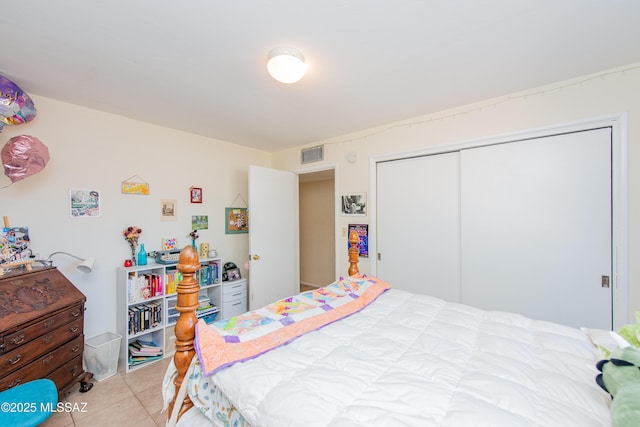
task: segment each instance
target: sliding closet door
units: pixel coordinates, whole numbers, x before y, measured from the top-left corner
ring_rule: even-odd
[[[459,223],[459,153],[447,153],[378,163],[377,168],[377,246],[379,257],[377,264],[377,276],[390,282],[393,287],[418,293],[431,295],[455,302],[460,302]]]
[[[606,128],[465,150],[461,152],[461,216],[462,302],[486,309],[512,311],[531,317],[573,325],[610,329],[612,325],[611,288],[602,286],[603,276],[611,277],[611,130]]]

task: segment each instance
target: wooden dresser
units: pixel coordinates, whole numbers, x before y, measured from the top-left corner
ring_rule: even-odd
[[[84,342],[83,327],[85,296],[62,274],[54,267],[35,268],[31,271],[12,271],[0,277],[0,391],[34,379],[47,378],[55,382],[59,392],[63,391],[79,381],[86,374],[83,369],[83,358]]]

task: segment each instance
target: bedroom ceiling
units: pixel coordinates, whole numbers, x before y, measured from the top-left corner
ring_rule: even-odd
[[[25,92],[272,152],[325,139],[640,61],[640,1],[630,0],[259,0],[232,1],[212,0],[167,1],[163,0],[113,0],[107,1],[35,0],[5,3],[0,12],[0,73],[15,81]],[[295,47],[303,51],[309,69],[301,81],[291,85],[275,82],[266,71],[267,54],[273,47]]]

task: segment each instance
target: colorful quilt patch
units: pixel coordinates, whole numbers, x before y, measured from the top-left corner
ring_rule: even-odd
[[[295,297],[289,297],[272,304],[266,306],[266,309],[272,313],[279,315],[286,316],[306,311],[315,308],[315,306],[299,300],[295,299]]]
[[[255,329],[260,326],[268,324],[275,321],[274,319],[260,315],[254,312],[249,312],[226,320],[215,322],[216,326],[220,328],[229,334],[238,336]]]

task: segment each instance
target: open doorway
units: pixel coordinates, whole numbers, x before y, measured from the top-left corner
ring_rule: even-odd
[[[335,177],[333,169],[299,174],[299,210],[300,274],[300,292],[315,288],[325,286],[335,281]]]

